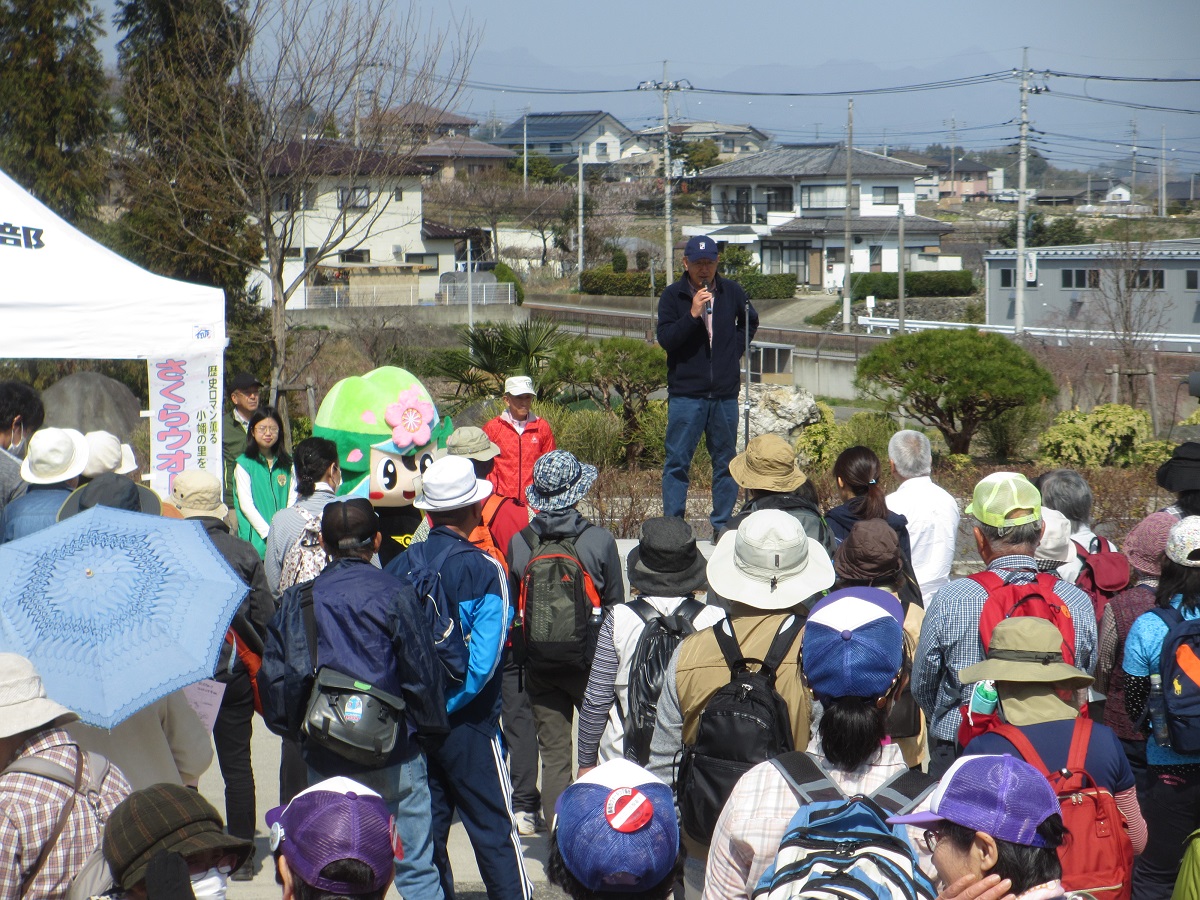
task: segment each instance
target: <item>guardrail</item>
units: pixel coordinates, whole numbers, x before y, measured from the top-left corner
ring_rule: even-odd
[[[1116,345],[1125,338],[1118,338],[1110,332],[1078,329],[1044,328],[1024,328],[1024,335],[1050,340],[1058,346],[1103,346]],[[1141,333],[1132,335],[1132,339],[1145,342],[1151,349],[1191,353],[1200,348],[1200,334]],[[919,331],[932,329],[965,328],[1013,336],[1016,332],[1013,326],[945,322],[905,319],[906,331]],[[885,333],[879,337],[888,337],[899,328],[898,320],[876,317],[860,316],[856,319],[860,325],[867,328],[869,333],[878,327]]]

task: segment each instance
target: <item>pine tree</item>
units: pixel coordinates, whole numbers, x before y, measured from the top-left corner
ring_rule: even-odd
[[[105,184],[107,161],[105,143],[110,121],[107,106],[107,84],[96,39],[103,34],[102,18],[89,0],[0,0],[0,168],[58,213],[77,223],[92,217]]]

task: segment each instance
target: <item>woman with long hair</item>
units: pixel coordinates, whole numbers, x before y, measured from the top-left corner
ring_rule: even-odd
[[[1134,864],[1133,897],[1137,900],[1169,900],[1178,873],[1185,840],[1200,824],[1200,753],[1185,753],[1159,744],[1152,731],[1146,742],[1148,782],[1142,806],[1154,813],[1147,816],[1148,838],[1146,849]],[[1143,614],[1134,622],[1125,643],[1123,665],[1126,710],[1133,721],[1138,721],[1146,707],[1150,688],[1150,676],[1161,674],[1163,640],[1170,629],[1159,610],[1172,610],[1165,619],[1200,620],[1200,516],[1190,516],[1181,520],[1170,529],[1156,593],[1157,609]]]
[[[281,417],[274,407],[264,406],[255,411],[248,422],[246,448],[236,461],[234,473],[235,485],[234,498],[238,521],[238,536],[252,543],[260,557],[264,556],[271,519],[276,512],[291,505],[296,496],[292,483],[291,460],[284,447],[283,426]]]
[[[297,498],[292,505],[278,512],[271,520],[264,563],[268,584],[275,595],[279,596],[288,585],[280,585],[284,557],[300,537],[308,521],[319,522],[325,505],[335,499],[342,482],[337,445],[327,438],[311,437],[298,443],[294,449],[294,485]]]

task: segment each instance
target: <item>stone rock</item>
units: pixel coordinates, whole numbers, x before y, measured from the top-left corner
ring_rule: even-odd
[[[764,434],[774,433],[793,444],[806,426],[820,420],[814,396],[806,390],[792,386],[759,383],[750,385],[750,423],[749,432],[751,438]],[[745,448],[745,424],[744,419],[739,420],[737,446],[739,453]],[[745,403],[745,387],[739,395],[739,407],[744,417]]]

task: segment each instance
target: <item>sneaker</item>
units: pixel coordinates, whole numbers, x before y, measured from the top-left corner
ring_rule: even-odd
[[[252,856],[237,870],[230,875],[229,879],[233,881],[244,882],[249,882],[254,880],[255,874],[255,862],[254,855],[250,855]]]
[[[542,815],[540,811],[532,812],[517,812],[513,815],[517,825],[518,833],[523,836],[531,836],[546,830],[546,826]]]

